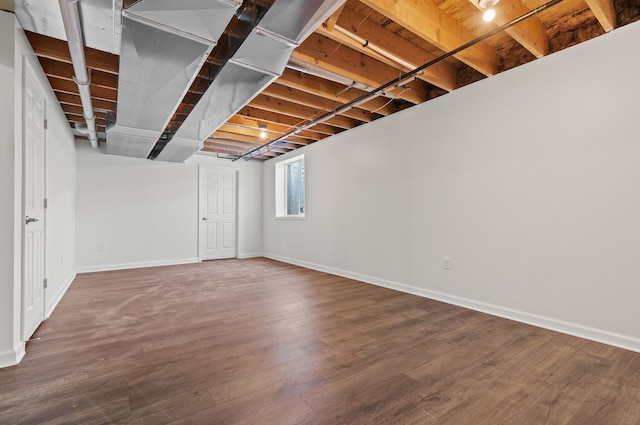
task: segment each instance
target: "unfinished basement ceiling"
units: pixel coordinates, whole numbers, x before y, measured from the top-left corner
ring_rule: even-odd
[[[342,0],[323,2],[318,0],[244,1],[220,0],[218,6],[228,11],[201,10],[216,2],[197,0],[176,3],[192,5],[196,13],[175,8],[176,2],[145,0],[138,2],[115,0],[79,0],[85,43],[85,56],[91,75],[91,94],[103,151],[125,155],[130,148],[135,155],[180,162],[199,149],[229,158],[268,159],[443,95],[458,88],[556,52],[640,19],[640,0],[565,0],[490,38],[425,69],[417,79],[403,81],[353,108],[338,108],[376,88],[519,17],[546,4],[547,0],[501,0],[495,7],[497,13],[494,22],[485,23],[475,0]],[[16,0],[15,11],[72,127],[83,124],[82,108],[61,23],[57,1],[31,2]],[[174,38],[182,48],[174,54],[170,42],[149,54],[158,61],[154,67],[142,69],[140,76],[156,93],[146,98],[131,91],[136,83],[121,76],[133,64],[122,60],[134,43],[122,23],[134,18],[136,24],[154,22],[153,32],[187,25],[169,35],[158,33],[160,38]],[[250,34],[227,59],[228,65],[212,64],[224,53],[223,45],[230,43],[229,29],[248,9],[262,11],[261,21],[252,22]],[[127,129],[143,127],[144,147],[139,150],[133,137],[109,137],[107,118],[116,120],[115,134],[128,136]],[[258,55],[263,46],[271,46],[266,61]],[[339,113],[313,125],[318,118],[337,109]],[[162,114],[148,118],[157,108]],[[215,108],[214,119],[205,115]],[[78,139],[89,141],[78,132]]]

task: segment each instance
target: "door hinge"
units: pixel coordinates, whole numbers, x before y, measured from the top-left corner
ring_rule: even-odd
[[[48,198],[44,198],[43,203],[43,208],[46,209],[48,208]]]
[[[48,119],[44,119],[44,128],[45,130],[48,129]]]
[[[48,280],[49,279],[45,278],[43,280],[43,285],[44,289],[47,289],[48,287]]]

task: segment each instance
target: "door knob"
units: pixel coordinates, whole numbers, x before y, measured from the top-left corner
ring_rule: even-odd
[[[202,217],[203,222],[204,221],[208,220],[208,218],[206,217]]]
[[[26,216],[26,218],[25,222],[27,226],[28,224],[33,222],[37,222],[39,220],[36,218],[32,218],[28,216]]]

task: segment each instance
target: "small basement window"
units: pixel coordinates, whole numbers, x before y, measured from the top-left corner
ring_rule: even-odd
[[[275,189],[276,217],[290,217],[301,218],[305,217],[305,163],[304,154],[276,163],[275,168]]]

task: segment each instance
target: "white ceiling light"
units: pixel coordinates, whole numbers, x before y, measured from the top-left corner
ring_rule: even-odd
[[[260,136],[260,138],[265,139],[267,138],[267,134],[266,129],[267,128],[266,124],[259,124],[259,128],[261,129]]]
[[[482,10],[484,10],[483,15],[483,19],[485,22],[489,22],[493,20],[496,15],[496,11],[492,8],[501,0],[477,0],[477,6]]]
[[[495,17],[496,13],[494,9],[492,8],[485,10],[483,14],[483,19],[485,22],[489,22],[493,20]]]

